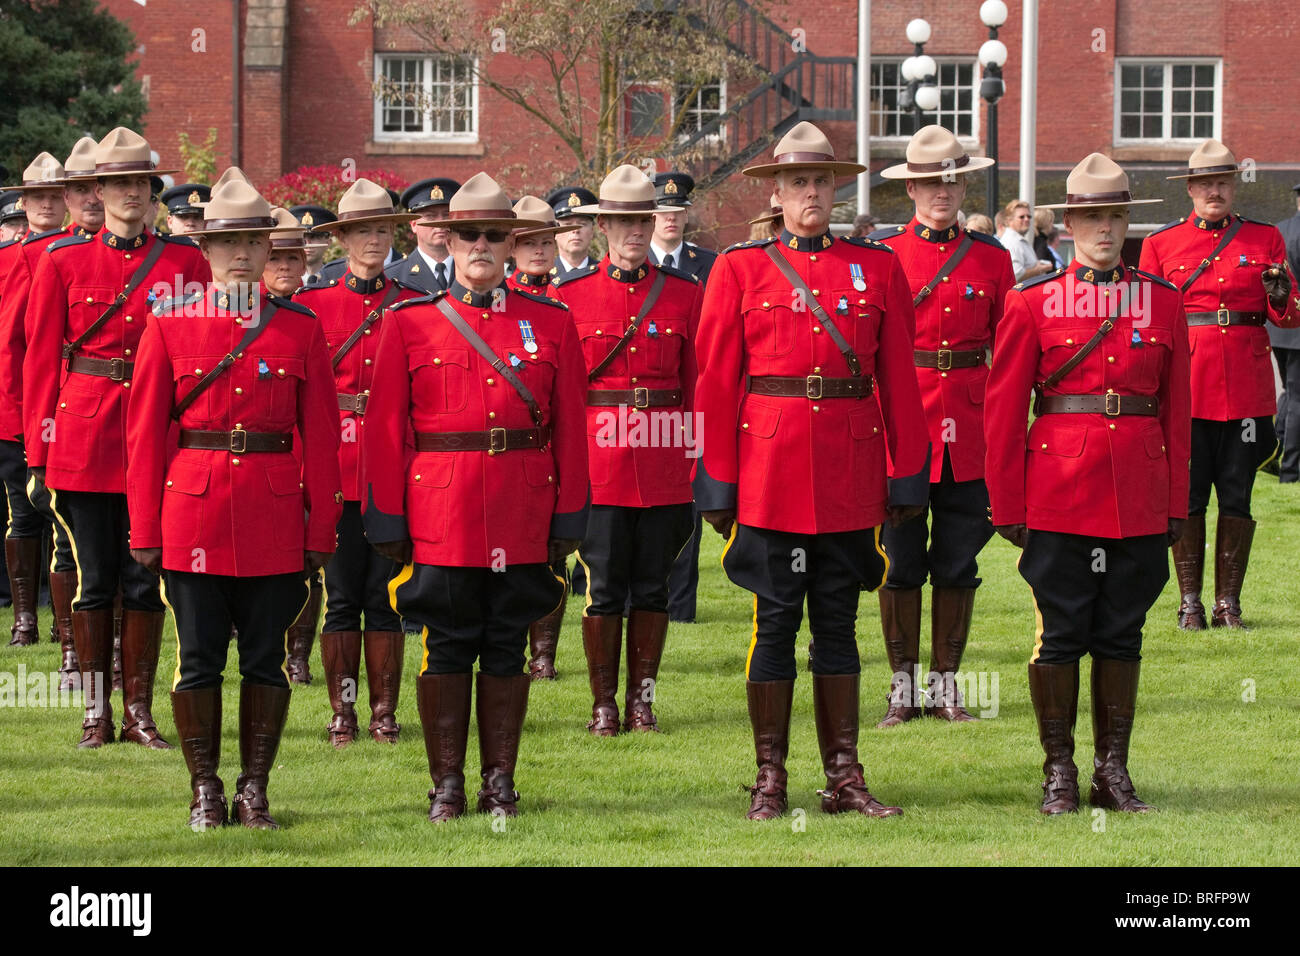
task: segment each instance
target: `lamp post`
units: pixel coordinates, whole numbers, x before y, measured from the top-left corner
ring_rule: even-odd
[[[908,23],[906,29],[907,39],[914,44],[914,54],[903,61],[901,69],[903,78],[909,82],[900,99],[900,106],[914,110],[917,130],[922,126],[923,112],[937,110],[940,102],[939,90],[932,84],[938,71],[934,59],[924,53],[924,45],[931,37],[931,26],[925,19],[917,18]]]
[[[984,73],[980,88],[980,96],[988,103],[988,156],[996,162],[987,173],[987,205],[990,218],[995,217],[998,204],[998,122],[997,103],[1006,91],[1001,70],[1007,59],[1007,48],[997,37],[998,28],[1004,24],[1008,15],[1007,5],[1002,0],[986,0],[980,7],[979,15],[982,22],[989,29],[989,39],[980,47],[978,58]]]

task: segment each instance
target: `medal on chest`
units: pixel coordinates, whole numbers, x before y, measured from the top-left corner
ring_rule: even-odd
[[[855,289],[860,292],[865,291],[867,287],[865,282],[863,270],[860,264],[854,263],[849,266],[852,284]]]
[[[525,352],[534,353],[538,351],[538,347],[533,330],[530,322],[526,320],[520,320],[518,323]]]
[[[847,297],[842,295],[837,301],[835,310],[837,315],[846,316],[848,313],[848,302]]]
[[[259,358],[257,367],[259,380],[271,379],[271,372],[267,364],[264,359]]]
[[[508,357],[511,367],[518,368],[522,363],[521,359],[513,352],[509,352]]]
[[[658,331],[656,324],[653,319],[649,321],[647,329],[647,335],[650,337],[657,337]]]
[[[973,287],[969,282],[965,286],[963,293],[963,298],[969,300],[974,298],[975,292]]]

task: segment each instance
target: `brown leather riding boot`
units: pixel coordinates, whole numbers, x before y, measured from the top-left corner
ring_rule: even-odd
[[[865,784],[862,765],[858,762],[859,702],[859,674],[833,675],[813,674],[813,691],[815,720],[822,761],[827,780],[827,788],[818,792],[822,795],[821,809],[828,813],[855,811],[872,817],[882,817],[902,814],[902,808],[884,805],[871,795]]]
[[[482,788],[478,793],[477,812],[500,816],[517,816],[519,794],[514,788],[514,776],[531,681],[527,673],[503,678],[479,672],[477,676],[475,704],[480,748]]]
[[[28,646],[39,643],[39,637],[36,610],[40,566],[39,562],[41,540],[37,538],[5,538],[5,553],[10,583],[13,613],[13,624],[11,630],[10,646]]]
[[[555,680],[557,675],[554,666],[557,645],[567,603],[567,587],[558,607],[553,611],[533,624],[529,631],[530,655],[529,674],[532,680]]]
[[[1045,753],[1042,813],[1052,815],[1078,811],[1079,805],[1077,767],[1074,761],[1074,729],[1076,720],[1079,678],[1078,661],[1070,665],[1028,664],[1028,673],[1030,695],[1038,726],[1040,741]]]
[[[60,689],[77,690],[81,688],[80,675],[73,634],[71,605],[77,586],[77,572],[50,572],[49,585],[55,627],[61,646]]]
[[[887,711],[877,728],[889,728],[921,716],[923,712],[919,705],[917,688],[921,605],[921,592],[919,588],[895,589],[884,587],[877,590],[885,647],[892,674]]]
[[[616,736],[619,731],[619,716],[616,698],[622,637],[622,617],[618,615],[583,616],[582,621],[584,649],[587,660],[590,686],[594,702],[591,719],[586,728],[595,736]]]
[[[287,669],[290,683],[305,685],[311,684],[310,659],[315,641],[322,603],[323,588],[314,582],[310,588],[307,603],[289,630],[288,637],[288,653]]]
[[[113,610],[113,648],[112,671],[112,689],[116,691],[123,690],[122,633],[122,619],[123,615],[122,596],[120,592],[115,599]]]
[[[84,748],[96,748],[114,741],[114,728],[110,692],[113,618],[111,608],[72,612],[74,640],[81,673],[81,682],[86,706],[82,737],[78,746]]]
[[[785,764],[788,751],[789,725],[795,681],[791,680],[760,682],[746,681],[748,709],[754,740],[758,772],[755,785],[750,789],[751,803],[746,818],[753,820],[766,820],[781,817],[787,808],[787,775]]]
[[[164,613],[128,609],[123,612],[122,637],[124,684],[124,711],[120,740],[139,744],[154,749],[173,749],[172,745],[160,736],[152,714],[153,688],[160,651]]]
[[[1228,516],[1220,514],[1216,528],[1215,601],[1211,622],[1214,627],[1246,628],[1242,620],[1240,596],[1247,567],[1256,524],[1255,520]]]
[[[431,802],[428,819],[432,822],[442,823],[462,816],[466,810],[464,769],[470,713],[472,675],[468,673],[425,675],[417,677],[417,706],[422,726],[430,774],[435,787],[427,792]]]
[[[965,709],[957,686],[956,677],[970,632],[975,594],[975,588],[933,587],[931,601],[931,672],[933,676],[926,707],[927,715],[951,722],[968,722],[978,720]]]
[[[652,708],[657,688],[657,676],[664,649],[669,621],[668,613],[634,609],[629,611],[627,627],[627,677],[623,728],[627,731],[658,732],[657,721]]]
[[[321,632],[320,639],[322,664],[325,671],[328,693],[333,715],[327,728],[330,744],[339,750],[354,742],[359,729],[355,710],[362,645],[362,631],[344,632]]]
[[[1140,662],[1093,658],[1091,682],[1095,757],[1089,802],[1094,806],[1125,812],[1143,813],[1155,809],[1138,799],[1127,768],[1127,761],[1139,681]]]
[[[1206,528],[1204,515],[1187,518],[1180,538],[1174,542],[1171,548],[1181,601],[1178,611],[1178,627],[1183,630],[1206,630],[1207,626],[1205,609],[1201,601],[1205,555]]]
[[[369,726],[370,735],[377,743],[397,743],[401,727],[394,717],[400,691],[403,664],[405,636],[402,631],[368,631],[364,632],[364,648],[372,719]]]
[[[279,829],[278,824],[270,815],[267,794],[268,778],[281,740],[291,696],[291,688],[244,683],[240,690],[240,747],[241,773],[237,780],[237,791],[233,801],[231,821],[253,829]]]
[[[220,686],[171,692],[173,712],[181,747],[191,779],[192,799],[190,806],[189,827],[197,832],[223,826],[227,823],[228,810],[222,781],[217,773],[220,760],[222,707]]]

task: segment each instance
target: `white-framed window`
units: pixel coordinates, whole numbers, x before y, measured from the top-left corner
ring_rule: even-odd
[[[938,124],[952,131],[962,140],[978,140],[980,115],[978,89],[982,77],[976,58],[935,58],[938,74],[935,84],[941,93],[939,111],[923,113],[920,125]],[[914,109],[904,109],[898,104],[909,83],[903,79],[901,67],[904,58],[873,57],[871,63],[870,94],[870,130],[873,137],[906,140],[919,129]]]
[[[478,86],[474,77],[473,57],[438,54],[397,53],[375,55],[374,140],[382,141],[434,140],[470,142],[478,140]]]
[[[1192,142],[1219,137],[1221,104],[1221,60],[1210,58],[1157,59],[1123,58],[1116,61],[1114,131],[1115,143]]]
[[[715,81],[699,85],[692,83],[679,83],[674,104],[674,122],[684,113],[679,130],[682,136],[688,136],[697,132],[714,121],[726,111],[727,105],[726,79],[719,78]],[[712,134],[714,139],[720,138],[720,134]]]

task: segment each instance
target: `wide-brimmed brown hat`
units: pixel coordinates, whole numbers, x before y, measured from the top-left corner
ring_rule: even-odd
[[[866,171],[866,167],[857,163],[836,161],[830,142],[821,130],[810,122],[804,121],[799,123],[778,142],[774,150],[773,162],[749,167],[742,170],[744,175],[755,177],[770,177],[781,171],[793,168],[815,168],[826,169],[838,176],[856,175]]]
[[[78,140],[64,164],[65,176],[65,183],[92,181],[95,179],[95,157],[98,144],[92,137],[84,136]]]
[[[276,226],[270,233],[270,241],[272,249],[306,250],[306,230],[292,213],[282,207],[275,207],[271,210],[272,218],[276,221]]]
[[[385,188],[365,178],[358,178],[339,200],[337,221],[317,224],[314,228],[318,232],[336,232],[344,226],[366,222],[390,221],[394,223],[408,223],[419,218],[418,214],[405,212],[394,207],[393,198]]]
[[[582,223],[561,224],[555,217],[554,209],[541,198],[529,195],[525,196],[515,203],[513,210],[519,219],[525,221],[540,220],[546,224],[543,228],[523,227],[515,230],[516,238],[544,235],[554,235],[578,230],[584,227]]]
[[[138,133],[123,127],[117,127],[106,135],[97,145],[95,156],[95,178],[136,175],[159,176],[179,172],[175,169],[158,169],[153,161],[149,143]]]
[[[1209,175],[1232,174],[1242,171],[1243,167],[1238,165],[1234,155],[1225,145],[1215,139],[1209,139],[1196,148],[1189,158],[1187,173],[1165,177],[1169,180],[1186,179]]]
[[[43,151],[35,157],[23,172],[21,182],[4,188],[10,190],[19,191],[60,187],[66,182],[65,166],[49,153]]]
[[[549,214],[545,219],[520,217],[512,207],[508,198],[497,182],[483,172],[479,172],[466,181],[451,199],[443,218],[433,219],[420,219],[416,225],[454,229],[459,227],[476,226],[484,229],[497,228],[508,230],[547,228],[553,217]]]
[[[1109,158],[1094,151],[1077,164],[1068,176],[1066,186],[1066,202],[1054,204],[1037,204],[1038,209],[1071,209],[1107,206],[1127,206],[1162,202],[1162,199],[1133,199],[1129,190],[1128,177],[1121,167]]]
[[[642,215],[659,212],[682,212],[682,207],[659,205],[654,184],[641,170],[631,165],[625,164],[617,167],[605,177],[600,186],[596,203],[573,208],[571,213],[583,215]]]
[[[750,220],[748,224],[754,225],[773,222],[783,217],[783,208],[773,196],[770,200],[770,212]]]
[[[277,227],[277,220],[273,217],[270,204],[248,183],[241,179],[234,178],[214,190],[210,200],[203,208],[204,221],[201,228],[188,234],[193,236],[235,232],[270,232]]]
[[[953,133],[939,125],[929,125],[916,132],[909,141],[905,153],[906,162],[883,169],[880,174],[883,178],[900,180],[930,178],[947,174],[967,173],[993,166],[995,162],[992,158],[970,156]]]

